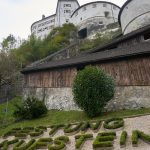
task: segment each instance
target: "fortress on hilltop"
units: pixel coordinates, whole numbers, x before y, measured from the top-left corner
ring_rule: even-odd
[[[78,29],[78,33],[80,38],[84,38],[88,36],[92,31],[97,30],[101,30],[106,29],[109,24],[117,23],[118,21],[118,16],[120,9],[120,7],[112,3],[104,1],[97,1],[88,3],[81,6],[79,4],[77,0],[58,0],[57,4],[56,13],[50,16],[46,17],[42,14],[42,19],[33,23],[31,26],[31,33],[35,35],[38,38],[44,39],[52,30],[53,28],[57,27],[61,27],[63,24],[68,23],[73,23]]]

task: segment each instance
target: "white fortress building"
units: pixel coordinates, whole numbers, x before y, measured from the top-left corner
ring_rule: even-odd
[[[138,29],[148,25],[150,24],[150,0],[127,0],[125,4],[122,7],[119,14],[119,22],[122,28],[122,30],[123,34],[127,34]]]
[[[104,1],[97,1],[85,4],[81,6],[79,4],[77,0],[58,0],[56,11],[56,14],[46,17],[43,15],[41,20],[34,22],[31,26],[31,33],[35,35],[38,38],[44,39],[52,30],[53,28],[57,27],[61,27],[63,24],[68,23],[72,23],[76,26],[77,26],[79,35],[82,38],[87,37],[88,34],[94,29],[102,29],[106,28],[106,26],[110,24],[117,23],[118,21],[118,16],[120,9],[120,7],[110,2]]]

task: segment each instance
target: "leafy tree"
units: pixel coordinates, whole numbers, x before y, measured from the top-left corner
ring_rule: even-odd
[[[76,103],[80,108],[84,110],[89,117],[94,117],[100,114],[103,110],[108,101],[112,99],[114,95],[114,82],[112,78],[108,75],[103,72],[102,70],[97,67],[87,66],[86,68],[78,72],[77,76],[75,78],[73,85],[73,91],[74,99]]]

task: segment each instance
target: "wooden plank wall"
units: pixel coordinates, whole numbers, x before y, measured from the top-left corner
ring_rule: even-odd
[[[123,60],[111,61],[104,63],[98,63],[94,65],[101,67],[106,73],[107,73],[113,76],[116,82],[116,85],[123,86],[149,86],[150,84],[150,57],[144,57],[142,58],[135,58]],[[25,76],[25,85],[28,87],[50,87],[48,88],[70,87],[72,86],[73,80],[76,74],[76,68],[63,68],[65,69],[50,70],[48,71],[38,72],[27,74]]]
[[[76,74],[76,68],[68,68],[66,69],[60,69],[49,71],[45,71],[30,73],[25,75],[25,87],[33,87],[37,88],[41,87],[50,88],[69,87],[73,86],[72,85],[72,82]]]
[[[114,61],[106,63],[101,63],[97,65],[100,67],[107,73],[114,77],[115,81],[116,81],[116,85],[121,86],[146,86],[150,85],[150,57],[141,58],[135,58],[117,61]]]

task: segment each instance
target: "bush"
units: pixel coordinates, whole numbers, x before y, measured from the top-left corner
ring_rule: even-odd
[[[49,135],[51,135],[51,136],[57,132],[57,130],[58,130],[63,127],[65,126],[63,125],[59,124],[61,125],[54,125],[50,126],[51,130],[50,129]]]
[[[65,127],[64,132],[67,133],[71,133],[79,130],[81,127],[83,123],[79,123],[74,126],[76,127],[72,127],[72,125],[70,124]]]
[[[107,119],[104,123],[104,128],[107,129],[116,129],[124,126],[124,120],[121,118],[110,118],[112,119]]]
[[[28,147],[30,147],[37,141],[35,139],[31,139],[28,143],[24,144],[24,142],[21,142],[21,144],[19,144],[13,148],[15,149],[13,150],[26,150],[30,148]]]
[[[64,144],[69,142],[69,138],[66,136],[59,136],[61,137],[57,137],[54,141],[54,145],[49,144],[48,146],[48,150],[60,150],[65,148],[67,146]]]
[[[75,146],[76,149],[80,149],[83,143],[88,139],[94,138],[93,137],[93,135],[91,134],[85,134],[81,135],[76,135],[75,138],[75,143],[76,141]]]
[[[113,142],[116,136],[116,133],[114,132],[101,132],[103,133],[99,133],[93,143],[93,149],[98,148],[104,147],[102,148],[106,147],[104,148],[109,147],[113,147]]]
[[[122,146],[126,144],[127,134],[127,132],[125,131],[123,131],[120,138],[120,145]]]
[[[137,145],[138,143],[138,132],[139,131],[136,130],[132,131],[132,139],[131,137],[132,141],[132,145]]]
[[[73,89],[74,100],[78,106],[86,112],[89,117],[94,117],[98,115],[102,112],[104,107],[107,103],[107,102],[113,98],[114,94],[114,82],[112,78],[104,73],[102,70],[97,67],[88,66],[83,70],[78,72],[78,73],[75,79],[74,78]]]
[[[43,101],[41,101],[34,97],[29,97],[20,105],[15,105],[14,117],[16,117],[18,119],[31,119],[38,118],[44,114],[46,114],[48,110],[47,109]]]

